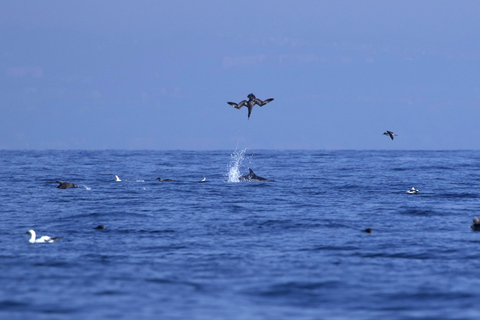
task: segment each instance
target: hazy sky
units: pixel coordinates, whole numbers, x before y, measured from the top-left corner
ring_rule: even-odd
[[[237,146],[256,149],[479,149],[480,119],[480,1],[356,1],[264,1],[260,0],[224,1],[47,1],[3,1],[0,12],[0,149],[185,149],[194,150],[233,149]],[[251,118],[247,121],[247,109],[236,110],[225,102],[243,100],[251,92],[261,99],[274,98],[273,102],[261,108],[255,105]],[[381,134],[387,129],[399,133],[394,142]]]

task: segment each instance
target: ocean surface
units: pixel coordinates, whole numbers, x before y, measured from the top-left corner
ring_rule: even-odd
[[[229,151],[0,151],[0,319],[403,319],[480,319],[480,233],[470,229],[473,217],[480,214],[480,151],[271,151],[242,149]],[[25,232],[33,228],[37,234],[62,237],[57,243],[31,245]],[[248,174],[248,167],[260,176],[276,182],[238,182],[238,176]],[[57,179],[74,183],[81,188],[57,189]],[[406,194],[411,187],[419,188],[420,194]],[[156,182],[157,177],[175,179],[171,182]],[[373,229],[373,233],[361,232],[367,228]],[[104,224],[105,230],[93,229]]]

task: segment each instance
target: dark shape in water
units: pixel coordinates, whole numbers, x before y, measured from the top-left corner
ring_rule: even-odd
[[[60,185],[56,187],[60,189],[75,188],[81,188],[78,186],[68,182],[57,181],[55,182],[60,184]]]
[[[396,134],[391,131],[388,131],[387,129],[387,131],[382,134],[385,135],[391,136],[389,137],[393,140],[395,135],[396,136],[398,135]]]
[[[370,228],[368,228],[361,231],[368,233],[373,233],[373,230]]]
[[[163,179],[159,177],[158,178],[154,179],[159,181],[162,182],[171,182],[175,180],[167,179]]]
[[[239,177],[239,181],[250,181],[269,182],[274,182],[274,180],[269,180],[262,177],[257,176],[253,171],[253,170],[249,168],[249,174],[245,175]]]
[[[469,227],[474,231],[480,231],[480,219],[478,217],[474,217],[473,220],[473,222],[471,226]]]
[[[245,106],[248,108],[248,120],[250,116],[254,105],[256,104],[260,106],[261,107],[274,100],[273,98],[268,99],[264,100],[257,99],[253,93],[252,93],[248,95],[249,100],[243,100],[239,103],[238,104],[233,102],[226,102],[235,108],[239,109]]]
[[[92,228],[95,229],[99,229],[102,230],[107,228],[103,225],[97,225],[99,226]]]

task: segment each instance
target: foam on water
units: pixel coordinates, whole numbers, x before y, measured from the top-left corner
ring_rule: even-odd
[[[229,166],[228,164],[229,169],[228,176],[228,182],[239,182],[239,177],[241,176],[239,168],[241,165],[245,157],[245,154],[247,149],[246,148],[241,150],[235,149],[235,151],[231,154],[231,158]]]

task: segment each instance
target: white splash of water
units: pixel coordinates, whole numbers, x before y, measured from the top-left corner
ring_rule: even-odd
[[[228,182],[239,182],[239,177],[241,176],[240,171],[239,169],[241,164],[244,159],[245,155],[247,149],[246,148],[242,150],[235,149],[235,150],[231,155],[231,160],[229,166],[228,164],[229,169],[228,176]]]

